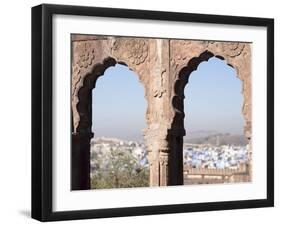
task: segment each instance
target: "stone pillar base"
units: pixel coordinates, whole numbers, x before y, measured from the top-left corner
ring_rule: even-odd
[[[71,161],[71,190],[85,190],[90,189],[90,142],[93,135],[92,133],[72,133],[72,140]]]

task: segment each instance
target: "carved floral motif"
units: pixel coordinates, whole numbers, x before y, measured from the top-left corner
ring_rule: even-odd
[[[160,76],[157,76],[156,83],[156,88],[154,89],[153,96],[156,97],[161,98],[166,91],[166,89],[164,87],[164,74],[166,73],[166,69],[163,69],[161,73],[160,72]]]
[[[228,56],[230,57],[234,57],[239,56],[242,52],[245,46],[245,44],[237,42],[233,42],[231,43],[222,43],[223,52]]]
[[[182,50],[185,50],[191,43],[191,41],[187,40],[171,40],[170,42],[173,47],[174,57],[170,59],[172,66],[177,67],[178,65],[178,61],[181,61],[186,59],[187,57],[185,51]]]
[[[76,55],[74,59],[73,70],[73,75],[72,84],[73,90],[72,88],[72,93],[74,96],[77,86],[77,84],[81,81],[81,77],[80,75],[81,71],[83,68],[85,69],[89,67],[93,62],[95,58],[94,51],[95,53],[93,46],[89,43],[91,42],[78,42],[76,45],[75,49],[75,53]]]
[[[74,59],[72,70],[72,93],[73,117],[74,131],[76,132],[80,119],[80,116],[77,110],[76,106],[79,101],[77,93],[79,89],[82,85],[82,73],[85,74],[82,71],[92,65],[95,58],[95,51],[93,46],[91,42],[85,41],[80,41],[82,42],[77,42],[75,47],[74,54],[75,52]]]
[[[161,154],[159,157],[159,158],[160,162],[159,160],[160,164],[161,165],[168,166],[169,156],[165,153],[166,154]]]
[[[76,48],[77,56],[75,64],[79,66],[79,68],[86,68],[90,65],[91,65],[95,57],[94,53],[94,49],[90,43],[88,42],[79,42],[78,44],[77,42]]]
[[[131,64],[136,65],[143,63],[146,59],[148,55],[148,44],[146,40],[140,39],[124,39],[120,38],[116,40],[115,41],[112,48],[113,51],[119,58],[128,60]]]
[[[210,46],[208,45],[213,45],[217,42],[213,41],[200,41],[200,42],[204,48],[208,48]]]

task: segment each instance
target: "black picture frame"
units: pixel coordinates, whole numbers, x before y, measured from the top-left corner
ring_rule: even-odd
[[[57,5],[43,4],[32,8],[32,218],[42,221],[71,220],[76,219],[115,217],[143,215],[203,211],[236,209],[266,207],[270,207],[274,206],[274,20],[266,18],[240,17],[234,16],[210,15],[183,13],[125,9],[92,7]],[[79,210],[56,212],[52,210],[53,197],[52,192],[52,102],[53,95],[52,90],[52,19],[54,14],[91,16],[102,17],[139,19],[188,22],[233,25],[244,25],[251,26],[266,27],[267,31],[267,161],[267,198],[265,199],[218,202],[199,203],[191,204],[173,204],[167,205],[103,209]]]

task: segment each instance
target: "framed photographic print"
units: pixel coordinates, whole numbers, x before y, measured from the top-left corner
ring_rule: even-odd
[[[43,4],[32,8],[32,217],[41,221],[46,221],[127,216],[262,207],[274,206],[274,19],[152,11]]]

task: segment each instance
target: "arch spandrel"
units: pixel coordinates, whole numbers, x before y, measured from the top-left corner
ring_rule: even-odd
[[[99,66],[101,70],[104,61],[105,51],[99,52],[105,45],[104,40],[96,37],[90,39],[86,36],[81,36],[77,35],[72,38],[72,82],[72,104],[73,126],[73,130],[75,134],[78,128],[81,116],[81,111],[78,110],[77,107],[80,103],[80,101],[84,101],[79,97],[81,89],[84,88],[84,89],[88,87],[90,90],[90,84],[86,84],[86,78],[93,74],[95,67]],[[90,78],[93,80],[96,78]]]
[[[140,80],[144,80],[146,65],[148,61],[149,56],[149,41],[148,39],[138,38],[122,38],[111,37],[109,40],[110,49],[111,49],[109,54],[113,57],[119,62],[123,62],[131,69],[138,73]]]

